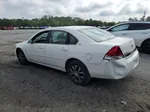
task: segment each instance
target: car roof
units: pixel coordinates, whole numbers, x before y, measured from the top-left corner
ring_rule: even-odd
[[[88,26],[62,26],[60,27],[53,27],[45,29],[46,30],[78,30],[88,28],[94,28],[96,27]]]
[[[150,24],[150,22],[146,21],[135,21],[131,22],[123,22],[119,24],[133,23],[139,23]]]

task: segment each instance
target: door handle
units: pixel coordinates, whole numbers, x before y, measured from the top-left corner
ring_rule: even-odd
[[[67,51],[67,48],[66,50],[64,47],[60,49],[62,50],[60,51]]]

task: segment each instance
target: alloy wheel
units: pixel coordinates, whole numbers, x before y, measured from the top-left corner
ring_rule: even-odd
[[[72,65],[70,69],[69,70],[70,74],[72,78],[75,82],[82,82],[84,77],[84,74],[80,66],[76,65]]]

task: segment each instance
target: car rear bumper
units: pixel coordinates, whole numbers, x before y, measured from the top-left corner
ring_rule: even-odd
[[[121,79],[125,77],[132,71],[136,68],[139,63],[139,53],[136,49],[133,53],[126,57],[122,59],[116,60],[115,61],[113,60],[109,61],[105,60],[104,59],[100,65],[88,64],[88,66],[87,66],[89,71],[91,75],[91,77],[99,78],[112,79]]]

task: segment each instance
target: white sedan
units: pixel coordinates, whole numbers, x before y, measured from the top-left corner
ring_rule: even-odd
[[[29,62],[33,62],[39,64],[57,69],[68,73],[73,82],[80,85],[84,85],[88,83],[91,78],[117,79],[121,79],[127,76],[130,72],[136,68],[139,63],[139,54],[137,50],[133,39],[129,38],[120,38],[115,36],[108,32],[94,27],[84,26],[69,26],[67,27],[55,27],[43,30],[39,32],[33,36],[28,40],[21,43],[16,44],[16,54],[20,63],[22,64],[26,64]]]

